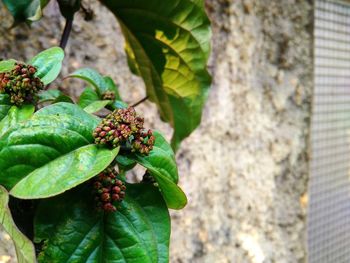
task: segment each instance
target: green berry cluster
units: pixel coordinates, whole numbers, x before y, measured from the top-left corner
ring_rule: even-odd
[[[0,93],[5,93],[9,95],[11,102],[15,105],[20,106],[25,103],[35,103],[37,100],[37,94],[39,91],[44,89],[44,84],[39,78],[34,76],[37,70],[34,66],[22,64],[23,63],[16,63],[14,67],[10,72],[0,73]]]
[[[121,180],[117,179],[118,174],[113,168],[109,167],[106,169],[93,179],[93,191],[95,195],[95,199],[97,208],[107,212],[113,212],[117,210],[116,206],[113,204],[116,202],[121,202],[125,196],[126,187]]]
[[[115,93],[112,91],[106,91],[106,92],[102,94],[102,99],[105,100],[115,100]]]
[[[143,127],[144,119],[138,116],[134,108],[130,107],[126,109],[120,109],[116,110],[107,116],[99,125],[94,131],[93,134],[96,144],[106,144],[115,147],[122,146],[123,149],[131,150],[129,151],[133,152],[137,152],[143,154],[148,155],[153,148],[155,142],[155,138],[151,130],[145,130]]]

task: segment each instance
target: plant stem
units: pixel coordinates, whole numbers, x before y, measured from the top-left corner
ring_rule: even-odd
[[[145,97],[139,101],[135,103],[132,105],[130,106],[135,107],[147,100],[149,97],[147,96]]]
[[[60,45],[61,48],[64,49],[65,49],[66,46],[70,35],[70,33],[72,29],[73,22],[73,18],[71,19],[66,19],[66,22],[64,30],[62,34]]]

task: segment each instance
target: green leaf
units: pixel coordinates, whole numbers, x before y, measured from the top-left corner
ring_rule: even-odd
[[[153,149],[148,156],[137,154],[130,155],[130,158],[134,160],[146,168],[155,179],[157,182],[160,190],[169,208],[176,209],[180,209],[184,207],[187,203],[187,199],[181,188],[177,186],[178,178],[178,172],[174,154],[170,146],[159,132],[154,132],[154,136],[156,137],[155,144]]]
[[[3,0],[3,2],[10,12],[14,18],[15,22],[15,24],[18,23],[28,21],[35,21],[39,20],[42,16],[42,9],[46,6],[49,1],[50,0]]]
[[[88,87],[87,88],[86,87],[82,93],[79,98],[78,105],[83,108],[87,107],[87,106],[96,101],[100,100],[99,96],[92,88]]]
[[[39,94],[39,101],[42,102],[53,101],[63,94],[60,90],[56,89],[49,89],[51,90],[46,90],[40,93]]]
[[[23,106],[19,108],[15,106],[12,106],[9,111],[7,116],[0,121],[0,137],[4,135],[11,127],[14,127],[19,124],[19,123],[28,119],[32,116],[36,108],[32,105],[23,105]]]
[[[102,262],[164,263],[169,261],[168,257],[170,230],[170,218],[166,207],[157,189],[151,185],[127,185],[126,198],[120,204],[116,213],[97,212],[94,207],[94,202],[91,196],[90,189],[77,190],[52,199],[44,200],[39,206],[37,216],[35,220],[35,230],[36,242],[47,239],[46,248],[39,255],[39,262],[48,262],[52,263],[69,262],[81,263],[92,262],[97,263]]]
[[[50,89],[52,90],[47,90],[40,93],[39,96],[39,102],[41,103],[46,102],[50,102],[54,103],[63,102],[74,103],[72,99],[59,90],[55,89]]]
[[[99,73],[94,70],[90,68],[83,68],[74,72],[67,77],[76,78],[78,78],[84,80],[90,84],[95,88],[97,92],[100,96],[105,92],[108,90],[108,86],[105,80]]]
[[[8,95],[6,94],[1,94],[0,92],[0,120],[2,120],[7,114],[11,107],[10,99]]]
[[[54,103],[65,102],[69,103],[74,104],[74,102],[69,96],[65,95],[62,95],[58,97],[51,103]]]
[[[56,79],[60,72],[62,66],[62,62],[64,58],[64,52],[61,48],[57,47],[53,47],[51,48],[46,50],[42,52],[37,55],[30,61],[28,63],[36,67],[38,71],[36,72],[36,76],[40,78],[45,85],[49,84],[50,83]]]
[[[0,183],[9,189],[13,187],[20,180],[37,169],[46,165],[52,161],[77,149],[86,145],[93,143],[93,139],[92,132],[99,122],[97,118],[85,112],[79,107],[75,105],[67,103],[57,103],[44,108],[35,113],[33,117],[27,121],[10,128],[0,139]],[[50,176],[58,176],[56,175],[50,174]]]
[[[133,64],[134,70],[144,79],[150,100],[158,105],[162,119],[170,123],[174,128],[172,143],[173,148],[177,149],[181,140],[188,136],[200,123],[203,106],[206,100],[211,81],[206,67],[209,55],[211,33],[209,20],[199,0],[194,1],[188,0],[170,0],[166,1],[154,0],[147,1],[139,0],[128,1],[120,0],[101,0],[116,16],[121,26],[126,42],[126,49],[128,56],[129,64]]]
[[[16,250],[17,258],[18,263],[36,263],[35,249],[31,241],[24,235],[20,232],[12,218],[10,210],[8,206],[9,198],[8,191],[0,185],[0,224],[4,227],[5,231],[9,234],[13,241]]]
[[[85,107],[84,109],[86,112],[91,114],[99,111],[102,109],[112,101],[109,100],[100,100],[96,101]]]
[[[74,187],[90,179],[101,172],[112,162],[119,152],[119,147],[112,150],[102,148],[92,144],[77,149],[49,162],[43,166],[35,170],[29,174],[18,183],[15,186],[11,191],[10,194],[21,199],[32,199],[45,198],[57,195]]]
[[[111,106],[112,106],[113,109],[123,109],[128,108],[129,105],[126,103],[122,101],[118,100],[117,100],[113,102]]]
[[[114,92],[115,96],[115,100],[119,100],[122,101],[122,100],[120,96],[119,91],[117,86],[113,80],[113,79],[107,76],[105,76],[104,79],[107,86],[107,90],[110,91]]]
[[[112,110],[127,107],[127,104],[122,101],[119,92],[118,88],[114,82],[110,77],[104,77],[94,70],[89,68],[84,68],[76,71],[67,77],[79,78],[84,80],[90,84],[95,88],[93,89],[89,87],[84,90],[80,96],[78,104],[83,108],[87,108],[87,112],[92,113],[98,111],[95,109],[102,109],[102,105],[104,107],[108,105],[107,109]],[[115,101],[101,102],[107,100],[103,100],[103,94],[108,91],[114,92],[115,96]],[[107,103],[104,105],[102,104]]]
[[[45,107],[35,113],[36,116],[49,115],[57,115],[55,116],[64,115],[62,116],[67,115],[72,118],[75,119],[79,119],[79,122],[82,123],[89,132],[90,133],[92,133],[93,129],[97,126],[100,121],[100,119],[95,116],[92,115],[87,113],[82,109],[78,106],[74,104],[63,102],[61,102],[56,104]],[[92,134],[88,137],[91,138]]]
[[[170,145],[160,133],[155,130],[153,133],[156,139],[153,149],[148,155],[137,154],[133,155],[136,160],[141,164],[147,168],[152,168],[150,169],[156,170],[175,183],[178,183],[178,171],[174,153]]]
[[[120,170],[127,171],[132,169],[137,164],[136,161],[123,155],[121,155],[119,154],[115,159],[117,163]]]
[[[199,6],[204,8],[204,3],[205,5],[204,1],[205,0],[190,0]]]
[[[16,60],[11,59],[9,60],[0,61],[0,73],[5,72],[11,71],[14,67],[16,62]]]

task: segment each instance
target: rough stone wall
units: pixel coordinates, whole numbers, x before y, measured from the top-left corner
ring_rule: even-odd
[[[213,75],[213,86],[205,109],[201,126],[183,144],[177,156],[181,178],[180,183],[189,197],[189,204],[184,210],[172,212],[171,262],[185,263],[226,262],[238,263],[269,262],[288,263],[306,261],[305,231],[305,201],[308,177],[308,141],[310,105],[312,85],[311,32],[312,6],[307,0],[207,0],[207,9],[213,24],[213,50],[210,63],[210,69]],[[130,103],[144,97],[143,82],[129,73],[123,51],[123,41],[113,17],[102,7],[98,7],[93,22],[86,22],[79,13],[69,44],[63,74],[82,66],[94,67],[107,75],[111,75],[120,85],[122,95]],[[14,57],[26,60],[38,51],[58,43],[63,24],[56,7],[51,5],[47,8],[45,18],[32,26],[32,31],[23,26],[8,33],[6,29],[10,24],[9,15],[0,8],[0,58]],[[161,130],[170,137],[171,131],[168,125],[160,122],[154,105],[147,102],[139,107],[148,121],[148,125]],[[65,81],[62,87],[72,94],[77,94],[81,89],[82,83],[78,81]],[[0,235],[0,257],[7,252]],[[86,2],[94,6],[99,5],[91,0]]]

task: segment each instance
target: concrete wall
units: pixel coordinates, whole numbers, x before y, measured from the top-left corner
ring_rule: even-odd
[[[213,75],[213,86],[205,109],[201,126],[192,136],[185,140],[177,156],[181,178],[180,183],[189,197],[189,204],[184,210],[172,212],[171,262],[209,262],[243,262],[305,262],[305,210],[308,175],[308,142],[312,78],[311,38],[312,6],[307,0],[208,0],[206,5],[213,24],[213,50],[210,62],[210,70]],[[104,8],[98,7],[93,21],[87,23],[79,13],[69,44],[63,75],[81,66],[90,66],[112,76],[120,85],[122,95],[130,103],[144,97],[143,82],[128,71],[123,50],[123,39],[112,15]],[[23,26],[8,33],[6,29],[11,22],[8,14],[2,9],[0,13],[0,57],[29,58],[39,50],[58,44],[63,23],[54,6],[49,6],[45,18],[32,26],[32,31]],[[146,117],[148,125],[161,130],[170,138],[171,131],[168,125],[160,122],[154,105],[147,101],[137,109]],[[82,83],[71,81],[60,85],[73,95],[81,91]],[[100,6],[95,1],[89,0],[87,5]]]

